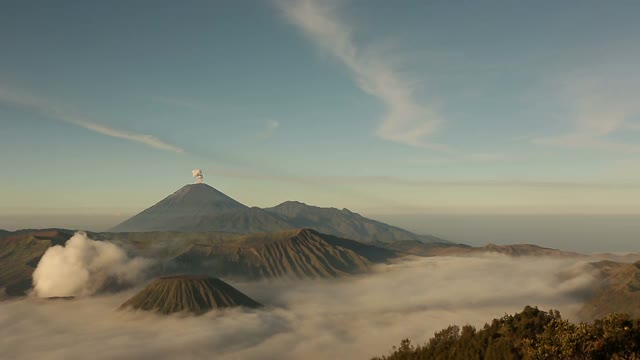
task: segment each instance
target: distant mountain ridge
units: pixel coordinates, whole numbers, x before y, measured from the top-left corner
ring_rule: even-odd
[[[375,242],[390,243],[396,241],[414,240],[425,242],[446,243],[447,241],[433,236],[425,235],[418,235],[403,229],[374,220],[366,218],[345,208],[341,210],[334,208],[323,208],[309,205],[296,201],[288,201],[271,208],[263,209],[270,213],[276,214],[288,221],[296,227],[303,228],[312,228],[322,233],[329,234],[363,242]]]
[[[174,263],[178,265],[183,264],[195,272],[215,273],[219,276],[236,277],[247,279],[278,278],[296,278],[300,279],[319,278],[334,278],[346,275],[368,272],[373,264],[387,261],[401,255],[393,251],[320,233],[310,229],[298,229],[271,233],[250,234],[224,245],[195,245],[173,259]],[[203,264],[194,268],[193,264]]]
[[[369,243],[388,243],[396,241],[412,240],[431,243],[443,243],[447,241],[428,235],[417,235],[406,230],[367,218],[346,209],[325,208],[317,207],[294,201],[288,201],[271,208],[248,207],[206,184],[202,183],[186,185],[159,202],[111,229],[112,232],[139,232],[162,231],[201,232],[217,231],[244,234],[279,231],[301,228],[312,228],[322,233]]]

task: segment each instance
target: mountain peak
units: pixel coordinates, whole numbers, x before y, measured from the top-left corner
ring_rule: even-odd
[[[256,207],[247,207],[214,188],[203,183],[185,185],[161,201],[115,227],[111,231],[120,232],[178,231],[189,232],[219,231],[233,233],[256,233],[305,228],[310,228],[324,234],[366,242],[392,242],[402,240],[417,240],[427,242],[443,242],[443,240],[429,236],[416,235],[408,231],[367,218],[346,208],[322,207],[309,205],[299,201],[286,201],[272,208],[263,209]]]
[[[196,184],[187,184],[172,194],[166,199],[173,199],[177,201],[184,201],[197,199],[201,202],[210,201],[221,201],[232,202],[244,206],[208,184],[202,183],[198,183]]]
[[[202,183],[185,185],[161,201],[124,222],[111,230],[116,232],[137,231],[156,231],[188,229],[207,219],[239,210],[245,210],[249,208],[209,185]]]
[[[297,230],[296,236],[297,235],[317,235],[321,233],[309,228],[300,228],[295,230]]]
[[[279,208],[293,208],[300,209],[310,207],[315,207],[302,202],[293,200],[289,200],[282,203],[274,207]]]

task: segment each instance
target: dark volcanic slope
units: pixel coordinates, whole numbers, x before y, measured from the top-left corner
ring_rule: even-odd
[[[446,243],[447,241],[428,235],[418,235],[397,227],[391,226],[362,216],[347,209],[325,208],[317,207],[294,201],[288,201],[274,207],[265,209],[266,211],[277,214],[298,228],[311,228],[323,233],[364,242],[380,242],[387,243],[404,240],[417,240],[423,242]]]
[[[190,231],[217,231],[239,233],[243,234],[250,233],[278,231],[282,230],[291,229],[292,225],[280,217],[256,207],[227,212],[213,217],[202,217],[195,226],[186,226],[182,229],[177,230]]]
[[[192,227],[198,227],[203,218],[210,218],[227,212],[248,209],[247,207],[206,184],[191,184],[185,186],[156,204],[113,228],[112,231],[118,232],[137,231],[153,231],[176,230]]]
[[[374,263],[382,262],[397,256],[397,252],[364,244],[354,241],[323,234],[307,229],[301,229],[281,232],[249,235],[231,244],[219,246],[213,245],[195,245],[174,260],[197,273],[204,271],[222,276],[230,276],[254,279],[261,278],[329,278],[352,274],[367,272]]]
[[[163,314],[168,314],[178,312],[191,312],[197,314],[201,314],[213,309],[242,306],[252,308],[257,308],[263,306],[242,293],[220,279],[203,276],[174,276],[160,278],[154,281],[133,297],[121,305],[121,309],[131,308],[149,311],[156,311]]]

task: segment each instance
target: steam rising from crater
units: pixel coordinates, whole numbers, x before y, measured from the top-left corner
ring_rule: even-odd
[[[203,182],[203,173],[201,169],[195,169],[193,170],[192,171],[192,175],[196,180],[196,184],[204,183]]]
[[[119,288],[134,284],[142,280],[143,272],[150,264],[150,260],[139,258],[130,258],[123,249],[112,243],[104,241],[95,241],[87,237],[86,233],[78,232],[63,246],[58,245],[50,248],[45,252],[33,274],[33,282],[35,294],[39,297],[87,296],[106,290]]]

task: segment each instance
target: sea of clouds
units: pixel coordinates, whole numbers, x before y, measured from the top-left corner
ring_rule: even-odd
[[[155,359],[365,359],[386,353],[403,338],[409,338],[418,343],[424,342],[437,331],[451,324],[480,326],[494,318],[519,311],[526,305],[534,305],[544,310],[557,309],[569,318],[577,311],[594,278],[584,265],[573,260],[534,258],[513,258],[497,255],[465,258],[455,257],[411,258],[392,264],[377,266],[373,274],[352,277],[336,280],[236,283],[231,284],[267,307],[261,310],[234,309],[213,311],[198,317],[181,314],[165,316],[142,312],[118,311],[117,307],[135,293],[135,289],[115,294],[87,296],[69,300],[46,300],[35,297],[0,303],[0,347],[4,357],[14,359]],[[129,262],[138,260],[115,256],[120,260],[109,263],[137,268]],[[101,272],[112,273],[116,271],[102,268]],[[86,289],[87,285],[74,288]]]

